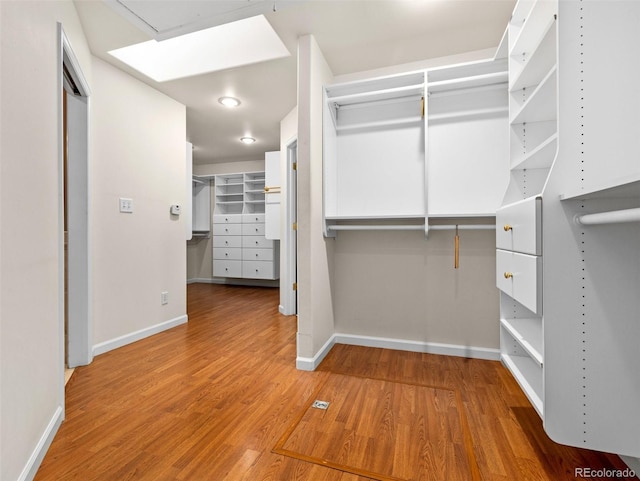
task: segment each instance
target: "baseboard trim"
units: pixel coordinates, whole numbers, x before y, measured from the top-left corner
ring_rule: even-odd
[[[298,370],[309,371],[314,371],[320,364],[329,352],[335,343],[335,335],[331,336],[314,357],[311,358],[298,356],[296,359],[296,367]]]
[[[23,470],[18,479],[18,481],[30,481],[34,479],[39,468],[63,420],[63,414],[64,412],[62,406],[57,406],[55,411],[45,430]]]
[[[193,278],[186,281],[187,285],[197,283],[209,284],[228,285],[246,286],[255,287],[279,287],[279,280],[263,279],[223,278]]]
[[[125,335],[120,337],[97,344],[93,346],[93,355],[96,356],[118,348],[132,343],[185,323],[189,320],[187,315],[183,315],[176,318],[148,327]]]
[[[640,458],[630,457],[632,456],[619,455],[621,456],[619,456],[622,460],[628,467],[630,469],[633,471],[635,476],[639,479],[640,479]]]
[[[341,344],[398,350],[453,356],[486,360],[494,360],[498,361],[500,358],[500,350],[488,348],[418,341],[368,336],[338,333],[334,334],[335,344]]]

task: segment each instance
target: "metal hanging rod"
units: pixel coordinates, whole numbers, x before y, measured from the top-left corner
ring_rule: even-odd
[[[599,213],[578,215],[574,218],[576,223],[582,225],[595,225],[610,224],[623,223],[640,222],[640,208],[634,208],[622,210],[605,212]]]

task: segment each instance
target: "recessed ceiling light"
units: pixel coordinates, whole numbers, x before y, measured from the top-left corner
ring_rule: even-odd
[[[286,47],[264,16],[260,15],[161,41],[152,40],[110,51],[109,53],[136,70],[158,82],[162,82],[256,63],[291,55]]]
[[[239,140],[245,144],[251,144],[255,142],[256,140],[255,138],[249,137],[243,137]]]
[[[219,103],[227,107],[231,108],[239,106],[241,103],[239,99],[232,97],[225,96],[218,99]]]

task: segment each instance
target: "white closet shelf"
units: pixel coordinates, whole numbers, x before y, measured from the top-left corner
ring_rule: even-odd
[[[587,189],[565,193],[560,196],[560,200],[589,199],[624,198],[640,198],[640,171],[631,175],[616,179],[600,184],[595,185]]]
[[[364,129],[398,125],[402,125],[414,123],[418,123],[423,121],[423,117],[418,115],[416,116],[398,119],[394,119],[371,122],[363,123],[340,125],[336,125],[336,131],[338,132],[351,130]]]
[[[467,117],[478,117],[494,115],[498,115],[504,113],[508,113],[508,107],[500,107],[459,111],[455,111],[438,114],[433,114],[428,116],[428,121],[436,121],[457,119],[461,119]]]
[[[541,368],[543,364],[543,353],[542,320],[539,318],[520,318],[516,319],[501,319],[501,324],[513,338],[529,355]]]
[[[529,12],[513,44],[510,52],[510,56],[533,52],[542,38],[543,38],[551,23],[555,22],[557,10],[554,2],[541,1],[536,3]]]
[[[435,93],[460,89],[464,89],[498,84],[507,83],[508,79],[508,71],[502,71],[500,72],[496,72],[472,76],[431,82],[427,82],[427,88],[429,93]]]
[[[524,52],[518,52],[512,56],[512,64],[514,68],[522,64],[520,70],[516,72],[510,82],[509,90],[514,91],[519,89],[537,84],[539,80],[550,70],[555,63],[555,56],[554,51],[556,43],[556,21],[555,18],[547,25],[538,42],[531,50]]]
[[[356,231],[393,230],[413,230],[420,231],[425,230],[425,224],[336,224],[327,226],[328,230],[338,231],[340,230],[345,231],[349,230]],[[440,231],[465,230],[495,230],[495,224],[459,224],[457,225],[429,225],[428,230]]]
[[[558,134],[554,133],[530,152],[519,159],[512,165],[512,169],[527,169],[550,168],[554,160],[557,147]]]
[[[556,65],[552,68],[517,112],[514,113],[511,123],[515,124],[540,121],[553,120],[557,118],[556,86],[557,72]],[[511,94],[516,95],[518,91]]]
[[[543,406],[542,395],[543,391],[542,370],[530,357],[510,355],[502,353],[501,357],[503,362],[509,369],[529,400],[540,416],[543,420]]]
[[[357,93],[332,97],[328,97],[327,101],[329,105],[333,105],[337,107],[380,100],[397,99],[409,96],[418,95],[422,95],[424,91],[424,83],[419,84],[399,87]]]

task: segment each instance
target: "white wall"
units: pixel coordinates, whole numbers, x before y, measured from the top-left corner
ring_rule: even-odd
[[[58,301],[62,286],[59,281],[61,234],[59,230],[59,133],[61,113],[58,104],[60,86],[58,79],[58,21],[62,23],[87,80],[91,83],[90,54],[72,1],[6,2],[0,3],[1,118],[0,139],[0,203],[1,207],[0,260],[0,480],[29,479],[37,465],[38,443],[46,441],[46,436],[61,419],[63,402],[61,385],[63,372],[60,355],[62,321]]]
[[[213,282],[212,251],[212,237],[208,238],[195,238],[187,243],[187,278],[189,282]],[[194,175],[206,175],[248,172],[263,171],[265,167],[264,159],[251,161],[224,162],[212,164],[197,164],[193,166],[193,171]],[[211,201],[211,213],[213,216],[214,198],[212,194]]]
[[[186,321],[184,222],[169,216],[169,204],[184,202],[185,169],[184,165],[185,107],[102,62],[92,59],[72,1],[0,2],[1,40],[0,218],[2,222],[0,237],[0,480],[31,479],[63,416],[64,400],[62,355],[61,257],[59,162],[61,127],[58,37],[57,21],[61,22],[91,89],[91,201],[89,214],[91,222],[94,345],[100,353],[174,321]],[[134,198],[135,214],[118,214],[118,196]],[[170,291],[170,305],[160,306],[160,291]]]
[[[186,110],[184,106],[99,59],[94,58],[91,113],[92,163],[92,227],[94,290],[94,343],[99,353],[117,346],[120,337],[168,323],[186,321],[186,277],[185,218],[169,215],[170,204],[185,204],[185,174]],[[130,214],[119,213],[118,197],[133,198],[134,212]],[[169,304],[161,305],[161,291],[169,292]]]
[[[334,298],[336,333],[413,341],[417,343],[446,344],[464,347],[468,354],[472,348],[499,349],[499,314],[498,295],[495,285],[495,233],[491,231],[460,231],[460,267],[454,270],[454,231],[431,231],[427,240],[421,232],[355,232],[340,231],[336,240],[335,255],[335,294]]]
[[[300,38],[298,45],[298,217],[298,327],[297,342],[298,368],[311,369],[326,352],[323,348],[330,340],[334,332],[333,298],[332,287],[334,248],[334,241],[323,238],[322,227],[322,101],[322,86],[333,81],[333,75],[314,38],[308,35]]]

